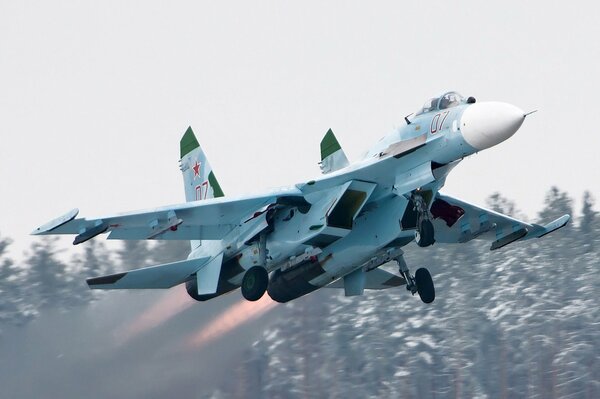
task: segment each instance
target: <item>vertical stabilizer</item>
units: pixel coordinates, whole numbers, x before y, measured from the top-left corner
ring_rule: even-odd
[[[181,155],[180,166],[183,175],[185,190],[185,196],[187,202],[221,197],[225,196],[214,174],[205,154],[202,150],[190,126],[188,127],[180,142],[180,151]]]
[[[206,156],[192,130],[189,126],[180,141],[180,167],[183,175],[185,194],[186,202],[222,197],[224,194],[215,176]],[[191,241],[192,250],[202,244],[201,241]]]
[[[331,129],[329,129],[322,140],[320,145],[321,153],[321,162],[319,163],[322,173],[325,174],[341,169],[349,165],[348,159],[345,154]]]

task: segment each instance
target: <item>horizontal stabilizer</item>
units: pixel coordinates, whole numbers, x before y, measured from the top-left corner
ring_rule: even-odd
[[[158,265],[105,276],[90,278],[86,280],[88,285],[92,289],[161,289],[170,288],[184,282],[194,273],[209,261],[210,257],[206,257]]]

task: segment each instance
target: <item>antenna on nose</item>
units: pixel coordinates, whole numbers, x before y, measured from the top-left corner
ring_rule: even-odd
[[[414,114],[412,113],[404,117],[405,120],[408,126],[409,124],[410,126],[411,122],[408,118],[409,117]]]
[[[535,110],[528,112],[523,115],[524,119],[525,118],[530,115],[538,111],[539,110]]]

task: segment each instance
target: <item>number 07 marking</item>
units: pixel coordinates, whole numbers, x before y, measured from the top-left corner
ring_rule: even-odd
[[[444,111],[446,112],[436,114],[432,119],[430,129],[431,134],[434,134],[442,130],[443,126],[444,123],[449,113],[449,111]]]

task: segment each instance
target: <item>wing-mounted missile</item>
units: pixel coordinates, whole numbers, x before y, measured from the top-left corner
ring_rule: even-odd
[[[167,232],[173,231],[177,231],[179,225],[183,224],[183,220],[177,217],[176,213],[171,209],[167,214],[166,222],[163,224],[160,223],[159,219],[153,219],[150,225],[152,232],[148,237],[148,239],[153,239],[157,238]]]
[[[526,236],[527,234],[527,228],[520,228],[508,234],[503,235],[491,244],[490,250],[495,250],[501,248],[518,240]]]
[[[490,250],[495,250],[503,247],[513,242],[520,240],[528,240],[534,238],[540,238],[557,230],[565,226],[570,221],[570,215],[564,215],[559,218],[545,225],[532,224],[532,227],[526,228],[521,228],[503,236],[491,244]]]
[[[101,220],[97,220],[93,226],[86,229],[76,236],[73,242],[73,245],[77,245],[87,241],[107,231],[109,226],[108,223]]]

